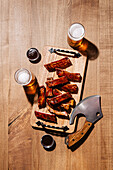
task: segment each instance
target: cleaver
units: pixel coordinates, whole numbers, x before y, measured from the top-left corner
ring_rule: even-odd
[[[94,123],[95,123],[103,117],[103,115],[101,109],[101,96],[97,95],[93,95],[93,96],[88,97],[82,100],[77,104],[72,113],[70,119],[69,123],[70,123],[71,126],[74,123],[75,117],[81,114],[86,117],[86,120],[82,128],[79,130],[73,133],[68,135],[65,139],[65,143],[66,143],[68,147],[70,147],[74,145],[82,139]]]

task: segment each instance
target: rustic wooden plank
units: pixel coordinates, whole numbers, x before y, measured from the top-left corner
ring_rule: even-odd
[[[75,83],[78,87],[78,93],[76,94],[72,94],[72,96],[75,100],[76,104],[78,104],[80,100],[82,89],[84,77],[85,70],[86,66],[87,58],[81,55],[81,57],[77,58],[69,57],[70,60],[72,64],[73,65],[67,68],[66,69],[66,70],[72,73],[80,73],[80,74],[82,77],[82,81],[80,82],[75,82]],[[46,85],[45,82],[46,82],[48,77],[53,77],[55,79],[59,78],[58,77],[56,73],[57,72],[48,72],[48,71],[44,66],[45,64],[62,59],[65,56],[58,55],[54,53],[52,54],[48,51],[52,48],[57,49],[63,49],[59,47],[57,47],[45,46],[43,49],[43,57],[41,62],[43,63],[43,66],[41,70],[41,74],[44,75],[43,80],[44,81],[38,82],[40,87],[40,83],[45,86]],[[44,124],[59,127],[66,126],[70,129],[66,131],[66,133],[70,133],[74,132],[75,126],[75,122],[73,125],[69,125],[69,120],[67,119],[59,119],[57,116],[57,124],[46,122],[41,120]],[[49,112],[46,107],[42,109],[40,109],[38,108],[38,104],[37,99],[36,101],[33,105],[33,107],[31,115],[31,120],[30,122],[32,127],[38,127],[43,129],[43,127],[37,125],[36,122],[40,121],[40,119],[37,119],[34,113],[35,113],[35,111],[43,112],[47,113],[45,112],[49,113]],[[59,131],[63,132],[63,129],[57,129],[51,128],[51,129],[57,131]],[[71,113],[69,114],[69,118],[72,112],[71,110]],[[69,49],[65,49],[63,50],[67,50]],[[46,129],[50,129],[50,128],[46,128]]]

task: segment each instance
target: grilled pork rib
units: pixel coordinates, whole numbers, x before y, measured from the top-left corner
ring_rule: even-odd
[[[47,113],[35,111],[35,116],[39,119],[40,119],[51,122],[56,123],[57,123],[57,120],[55,114]]]
[[[50,104],[48,105],[54,105],[54,106],[62,103],[63,102],[64,103],[67,99],[72,98],[72,95],[68,92],[66,93],[64,93],[60,95],[54,97],[50,99],[48,97],[47,102],[48,103]]]
[[[56,68],[56,72],[59,77],[66,76],[69,81],[76,82],[81,82],[82,77],[81,77],[80,73],[71,73],[67,71],[63,70],[59,68]]]
[[[48,87],[51,87],[49,88],[61,85],[65,85],[64,84],[69,82],[67,78],[65,77],[67,76],[63,76],[63,77],[56,79],[47,81],[46,83]]]
[[[44,108],[46,105],[46,97],[45,96],[46,90],[44,86],[40,86],[39,88],[38,97],[38,105],[39,109]]]
[[[59,60],[46,64],[43,66],[50,72],[56,71],[54,70],[57,68],[59,68],[64,69],[72,65],[71,61],[68,57],[64,57],[66,58],[63,58]]]

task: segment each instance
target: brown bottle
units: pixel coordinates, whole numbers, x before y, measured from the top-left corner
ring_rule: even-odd
[[[34,63],[38,63],[41,59],[41,55],[37,49],[35,48],[30,48],[27,52],[26,54],[30,62],[36,64]]]

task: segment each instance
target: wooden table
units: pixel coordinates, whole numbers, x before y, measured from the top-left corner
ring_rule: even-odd
[[[112,57],[113,53],[113,41],[112,39],[113,33],[112,29],[113,25],[113,2],[111,1],[96,0],[90,1],[80,0],[72,1],[67,0],[63,1],[59,0],[21,0],[19,1],[15,0],[11,1],[5,0],[1,0],[0,7],[0,45],[0,79],[1,77],[0,88],[1,92],[0,99],[0,110],[1,108],[0,117],[0,169],[5,170],[9,168],[11,170],[76,170],[89,170],[93,169],[98,170],[113,170],[113,134],[112,130],[113,126],[112,124],[113,120],[113,61]],[[90,41],[95,44],[99,51],[98,59],[93,60],[89,60],[83,95],[83,98],[92,95],[101,95],[102,100],[101,103],[104,117],[95,126],[95,127],[85,142],[77,149],[73,153],[64,143],[64,137],[58,136],[53,136],[56,142],[56,147],[53,151],[49,152],[43,149],[40,142],[42,136],[47,133],[43,131],[38,131],[32,128],[30,124],[30,118],[32,107],[28,101],[23,89],[14,80],[14,74],[17,69],[22,67],[26,68],[34,73],[40,82],[44,76],[40,77],[42,65],[41,62],[38,64],[33,64],[28,61],[26,57],[26,51],[31,47],[35,47],[42,53],[43,45],[49,45],[58,46],[64,48],[70,48],[67,42],[67,32],[70,25],[75,22],[80,22],[85,26],[86,32],[85,37]]]

